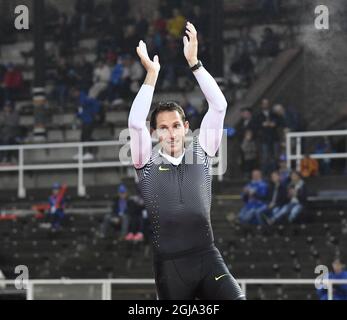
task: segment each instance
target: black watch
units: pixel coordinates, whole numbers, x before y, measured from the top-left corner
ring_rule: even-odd
[[[191,71],[193,71],[193,72],[197,70],[204,65],[202,63],[199,59],[198,62],[198,63],[192,67],[191,66]]]

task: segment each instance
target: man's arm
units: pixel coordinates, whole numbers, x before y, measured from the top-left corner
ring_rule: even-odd
[[[200,144],[206,153],[211,157],[215,155],[220,145],[222,139],[224,122],[227,106],[227,102],[222,92],[214,79],[205,68],[201,67],[193,73],[198,82],[201,89],[208,103],[209,107],[208,111],[204,117],[201,124],[199,138]],[[184,44],[184,53],[190,67],[192,67],[198,63],[198,47],[197,32],[194,26],[188,22],[186,28],[187,28],[186,32],[189,37],[185,36],[183,40]]]
[[[128,123],[131,141],[130,141],[132,160],[135,168],[142,168],[150,159],[152,148],[152,142],[150,133],[146,126],[146,120],[150,110],[154,91],[160,68],[159,59],[156,55],[152,62],[148,56],[146,45],[143,41],[140,41],[137,51],[143,65],[147,71],[147,75],[145,80],[132,105],[129,116]]]

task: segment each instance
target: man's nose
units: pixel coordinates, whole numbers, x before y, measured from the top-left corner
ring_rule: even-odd
[[[174,129],[172,128],[170,128],[169,131],[170,138],[172,139],[176,138],[176,133]]]

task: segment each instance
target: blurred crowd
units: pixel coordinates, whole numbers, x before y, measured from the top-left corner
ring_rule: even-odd
[[[122,241],[133,241],[138,242],[147,241],[150,234],[150,229],[147,211],[145,208],[143,199],[139,190],[134,193],[130,192],[125,184],[120,183],[117,188],[115,195],[112,199],[112,204],[109,211],[103,217],[99,227],[96,231],[95,236],[101,238],[109,237],[118,239]],[[66,202],[68,186],[57,182],[53,184],[51,194],[45,203],[35,204],[32,208],[37,219],[41,220],[40,227],[54,232],[60,231],[64,228],[66,213]]]
[[[47,93],[33,99],[34,115],[34,124],[32,132],[27,132],[19,127],[18,118],[15,114],[16,104],[24,89],[22,70],[12,64],[0,67],[0,109],[4,110],[3,122],[10,124],[4,130],[11,133],[2,135],[0,144],[4,145],[15,144],[23,140],[31,133],[30,141],[37,142],[46,142],[48,127],[51,122],[52,107],[56,106],[61,113],[72,109],[76,109],[76,119],[73,125],[78,124],[81,128],[81,142],[92,141],[94,129],[105,124],[105,112],[111,108],[128,105],[137,93],[144,79],[144,70],[136,55],[136,48],[140,39],[145,40],[150,57],[159,54],[163,66],[157,86],[159,90],[175,90],[188,91],[192,84],[188,80],[192,76],[182,53],[183,48],[182,39],[187,18],[199,29],[200,55],[206,66],[209,62],[205,41],[207,31],[208,11],[203,1],[162,1],[151,16],[143,14],[142,9],[132,11],[127,0],[121,0],[106,2],[99,2],[91,0],[76,0],[73,14],[62,13],[47,5],[47,18],[46,38],[54,42],[47,50],[46,79],[49,84]],[[78,43],[85,39],[95,39],[97,43],[95,52],[84,53]],[[189,106],[188,117],[193,118],[197,116],[195,108]],[[0,162],[10,164],[9,154],[2,154]],[[83,160],[91,160],[95,155],[88,149]],[[7,109],[4,105],[11,106],[11,122],[7,121]],[[25,59],[32,56],[32,52],[21,52]]]
[[[241,109],[241,120],[235,129],[235,136],[237,141],[240,157],[240,166],[245,178],[249,178],[253,169],[260,168],[265,175],[269,175],[273,170],[287,167],[286,154],[286,134],[290,132],[302,132],[306,131],[306,125],[305,120],[301,114],[293,107],[280,104],[271,105],[269,99],[263,98],[258,109],[254,111],[248,107]],[[334,153],[334,149],[328,137],[313,141],[311,145],[302,143],[301,147],[304,153],[303,159],[300,162],[300,166],[298,170],[303,177],[310,177],[320,175],[325,175],[331,173],[331,159],[326,159],[314,160],[311,155],[330,153]]]
[[[307,193],[305,182],[300,173],[296,171],[285,170],[276,170],[271,173],[269,181],[267,181],[260,170],[253,170],[251,180],[243,189],[242,197],[244,205],[239,214],[240,223],[262,225],[266,224],[271,225],[275,223],[286,221],[292,223],[298,220],[306,205]]]

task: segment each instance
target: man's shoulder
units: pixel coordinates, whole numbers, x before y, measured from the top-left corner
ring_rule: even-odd
[[[137,172],[138,172],[142,171],[151,167],[157,163],[158,163],[159,158],[161,157],[158,151],[154,150],[153,149],[150,157],[148,161],[144,164],[142,164],[138,166],[134,164],[134,167]]]

